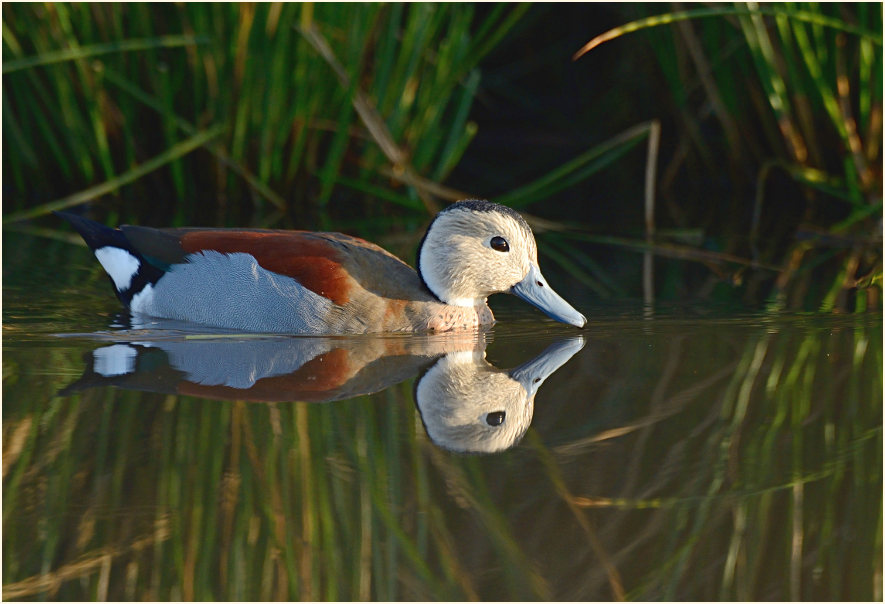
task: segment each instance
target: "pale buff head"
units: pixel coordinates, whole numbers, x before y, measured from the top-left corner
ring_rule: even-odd
[[[497,370],[486,362],[482,352],[459,352],[443,356],[419,381],[415,389],[416,403],[428,435],[438,446],[458,452],[488,453],[505,450],[517,444],[529,426],[533,415],[535,389],[529,389],[503,371]]]
[[[418,268],[423,281],[435,296],[447,304],[458,306],[473,306],[483,303],[488,296],[494,293],[507,292],[527,275],[532,264],[537,265],[537,246],[530,228],[519,214],[507,207],[485,201],[468,200],[454,204],[440,213],[431,224],[419,249]]]
[[[572,337],[554,342],[538,356],[514,369],[506,371],[495,368],[485,360],[485,354],[482,346],[471,351],[463,350],[444,355],[420,377],[415,389],[416,403],[427,433],[433,442],[447,449],[460,452],[489,453],[505,450],[517,444],[532,422],[535,396],[546,379],[566,363],[583,348],[585,342],[582,337]]]
[[[483,305],[489,295],[496,293],[513,293],[557,320],[579,327],[586,325],[586,318],[563,299],[546,283],[538,265],[537,245],[531,230],[525,220],[515,211],[505,206],[486,201],[468,200],[453,204],[438,214],[429,227],[418,251],[418,272],[423,282],[433,295],[445,304],[462,307],[472,307]]]

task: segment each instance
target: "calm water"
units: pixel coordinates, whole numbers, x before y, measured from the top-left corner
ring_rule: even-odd
[[[73,257],[77,285],[56,286],[60,257],[28,271],[3,267],[3,595],[5,599],[344,600],[881,599],[882,591],[882,316],[750,315],[691,308],[606,307],[562,290],[592,321],[583,332],[552,323],[522,305],[493,301],[500,323],[477,337],[285,338],[232,337],[168,324],[129,329],[106,283],[84,252]]]

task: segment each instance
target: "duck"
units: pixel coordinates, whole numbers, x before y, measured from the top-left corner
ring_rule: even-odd
[[[539,268],[536,240],[526,220],[512,208],[486,200],[471,199],[452,203],[432,219],[418,247],[417,270],[376,244],[343,233],[263,229],[201,228],[159,228],[125,225],[115,229],[71,212],[55,212],[80,234],[106,272],[119,299],[130,313],[240,331],[316,335],[336,335],[395,332],[439,332],[486,327],[496,322],[486,299],[496,293],[512,293],[556,320],[582,329],[588,320],[550,287]]]
[[[57,393],[61,396],[72,396],[92,388],[116,388],[214,400],[325,403],[378,393],[407,380],[415,379],[412,394],[419,417],[431,442],[444,449],[460,453],[494,453],[511,448],[521,440],[532,422],[535,399],[544,381],[582,350],[586,342],[584,334],[556,333],[544,351],[513,369],[500,368],[486,359],[486,349],[492,339],[487,332],[458,331],[418,334],[408,337],[290,337],[282,335],[243,338],[217,337],[189,338],[156,331],[146,334],[117,332],[93,334],[96,346],[87,357],[83,375]]]
[[[569,336],[550,345],[537,357],[511,370],[502,370],[487,362],[483,347],[476,347],[471,351],[455,351],[447,353],[436,361],[415,383],[414,396],[422,423],[431,441],[441,448],[460,453],[497,453],[513,447],[523,438],[532,421],[535,397],[544,381],[572,358],[585,344],[584,336]]]

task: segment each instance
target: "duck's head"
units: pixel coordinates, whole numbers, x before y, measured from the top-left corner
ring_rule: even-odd
[[[540,271],[537,258],[537,247],[532,231],[524,219],[511,208],[486,201],[468,200],[454,203],[438,214],[429,227],[418,250],[418,272],[423,282],[436,298],[447,304],[457,306],[475,306],[484,303],[488,296],[495,293],[512,293],[532,304],[552,318],[579,327],[586,325],[586,318],[563,299],[549,286]]]
[[[573,337],[553,343],[537,357],[510,371],[497,369],[485,360],[484,344],[473,350],[460,350],[443,355],[422,376],[415,384],[415,399],[424,427],[432,441],[441,447],[458,452],[491,453],[508,449],[520,441],[532,421],[535,397],[544,381],[566,363],[584,347],[584,337]]]

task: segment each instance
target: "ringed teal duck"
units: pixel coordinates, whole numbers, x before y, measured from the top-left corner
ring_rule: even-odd
[[[544,381],[577,354],[586,345],[584,336],[558,334],[543,352],[517,367],[506,370],[487,361],[485,352],[489,339],[484,331],[457,330],[407,337],[319,337],[203,338],[165,337],[107,342],[107,334],[98,335],[103,344],[95,348],[82,376],[59,392],[59,396],[68,396],[87,389],[110,387],[208,399],[261,402],[303,401],[317,403],[348,399],[378,392],[409,379],[416,378],[412,392],[424,429],[437,446],[457,452],[488,453],[508,449],[520,441],[532,421],[536,396]]]
[[[451,204],[433,219],[418,249],[418,271],[375,244],[345,234],[281,230],[189,228],[156,229],[131,225],[113,229],[71,213],[58,212],[81,234],[109,276],[119,299],[133,313],[248,331],[325,335],[379,332],[436,331],[477,327],[495,322],[486,300],[493,293],[514,293],[554,319],[582,328],[587,320],[548,286],[538,267],[536,243],[528,223],[513,209],[487,201],[467,200]]]

